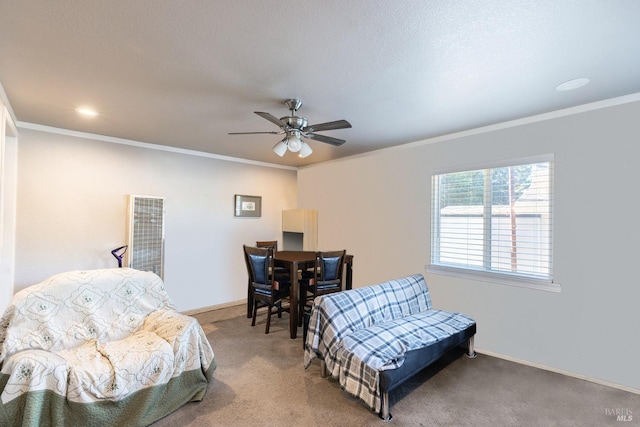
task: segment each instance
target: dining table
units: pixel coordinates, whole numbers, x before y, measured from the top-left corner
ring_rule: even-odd
[[[274,267],[279,267],[289,271],[289,276],[291,281],[290,296],[290,338],[294,340],[297,336],[298,320],[298,302],[300,295],[299,271],[316,267],[315,266],[316,251],[283,250],[274,253]],[[353,255],[345,254],[345,276],[344,289],[352,289],[352,275]],[[253,302],[251,296],[248,301],[247,312],[247,317],[252,317]],[[249,292],[250,297],[252,292]]]

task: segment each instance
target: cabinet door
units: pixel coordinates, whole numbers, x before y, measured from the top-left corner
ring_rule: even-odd
[[[288,232],[305,233],[305,210],[297,210],[291,210],[283,211],[282,224],[283,222],[283,231]]]

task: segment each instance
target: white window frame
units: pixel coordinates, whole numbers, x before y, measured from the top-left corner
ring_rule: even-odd
[[[427,273],[457,277],[488,282],[556,292],[560,292],[560,285],[553,280],[553,250],[554,240],[553,235],[554,159],[553,153],[544,155],[514,159],[508,159],[501,161],[433,170],[431,177],[431,257],[430,264],[424,267]],[[522,165],[540,163],[549,162],[549,185],[550,243],[548,261],[548,275],[544,278],[508,272],[491,270],[486,268],[486,262],[483,268],[474,268],[461,265],[452,265],[445,263],[440,263],[438,259],[439,243],[438,238],[440,215],[438,189],[434,188],[435,178],[441,175],[452,173],[501,168]],[[483,219],[489,211],[489,206],[485,205]],[[485,221],[485,234],[487,225],[491,221]]]

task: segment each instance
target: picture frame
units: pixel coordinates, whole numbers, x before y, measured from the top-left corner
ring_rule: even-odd
[[[261,217],[261,196],[241,195],[236,194],[234,197],[234,217],[247,217],[252,218]]]

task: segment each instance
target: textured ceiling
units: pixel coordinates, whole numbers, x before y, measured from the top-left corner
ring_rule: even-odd
[[[472,1],[242,0],[99,0],[2,0],[0,8],[0,79],[18,121],[279,164],[300,166],[624,95],[640,91],[640,2],[635,0]],[[288,98],[301,98],[304,104],[298,113],[313,123],[347,119],[353,128],[318,133],[348,140],[340,148],[308,140],[315,153],[304,160],[289,152],[281,159],[272,152],[279,135],[227,135],[231,132],[279,130],[274,124],[252,113],[263,110],[279,117],[290,114],[282,102]],[[565,93],[554,90],[559,83],[578,77],[590,78],[590,85]],[[90,119],[80,117],[73,109],[85,105],[98,109],[100,116]]]

